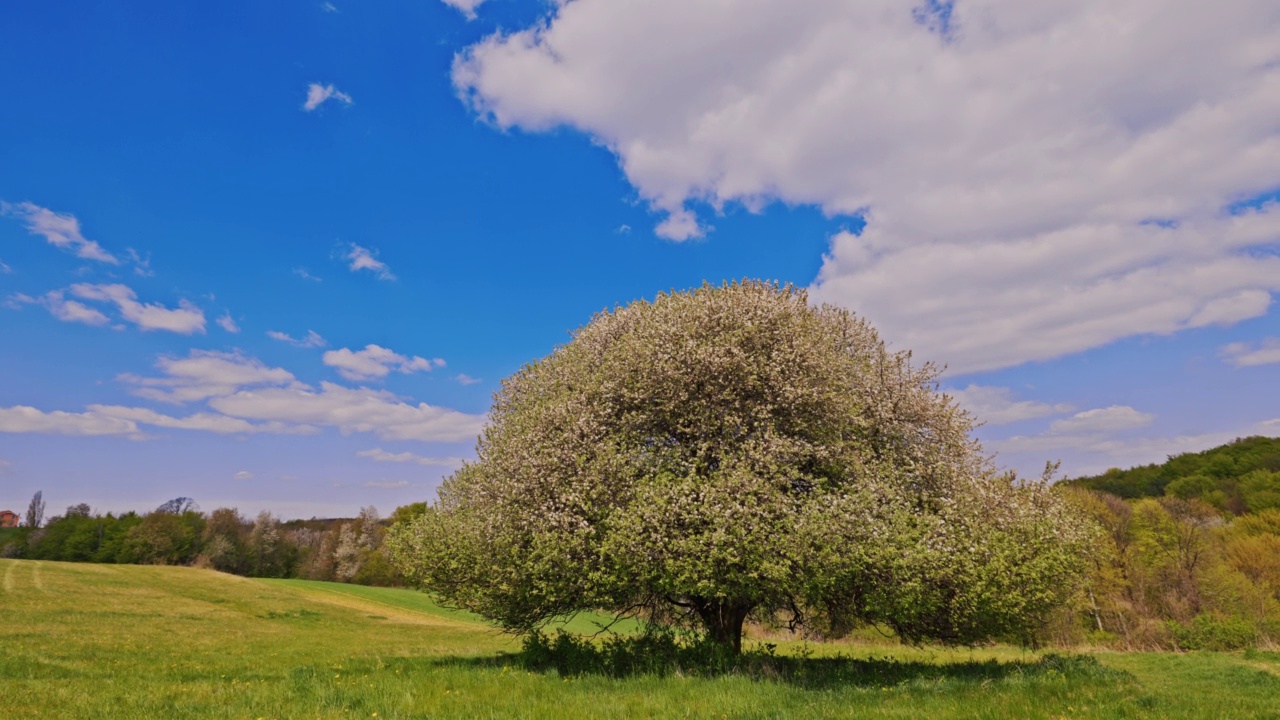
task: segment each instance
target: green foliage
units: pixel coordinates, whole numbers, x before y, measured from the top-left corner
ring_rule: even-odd
[[[1072,593],[1084,563],[1090,528],[1048,489],[995,474],[970,435],[972,421],[935,388],[936,368],[911,366],[909,353],[890,353],[871,326],[839,308],[810,306],[804,291],[746,282],[677,293],[599,314],[566,345],[504,381],[478,446],[478,459],[444,482],[438,502],[414,521],[394,524],[388,545],[405,576],[512,631],[530,631],[555,618],[590,608],[642,615],[653,622],[703,627],[713,641],[738,647],[745,618],[813,619],[827,632],[843,632],[863,621],[891,626],[905,639],[973,643],[1004,636],[1030,640],[1051,609]]]
[[[1246,619],[1238,617],[1222,617],[1208,614],[1196,616],[1190,623],[1185,624],[1169,620],[1169,629],[1179,647],[1185,650],[1200,650],[1223,651],[1237,650],[1252,647],[1257,639],[1257,632],[1254,626]]]
[[[1198,499],[1237,514],[1268,508],[1280,508],[1280,438],[1248,437],[1199,453],[1187,453],[1171,457],[1165,463],[1142,466],[1124,470],[1114,468],[1098,476],[1076,478],[1065,482],[1073,486],[1110,493],[1125,498],[1156,497],[1168,495],[1185,499]]]

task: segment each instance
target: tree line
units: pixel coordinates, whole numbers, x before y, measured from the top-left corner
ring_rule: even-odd
[[[191,498],[177,497],[146,513],[95,514],[86,503],[69,506],[63,514],[44,520],[43,493],[36,493],[27,511],[24,524],[0,539],[0,557],[77,562],[197,566],[250,577],[293,578],[335,581],[371,585],[403,585],[403,577],[390,565],[383,542],[389,527],[425,510],[425,503],[400,507],[389,519],[381,519],[375,507],[368,506],[353,519],[319,519],[283,521],[266,510],[249,519],[234,508],[219,508],[205,514]]]

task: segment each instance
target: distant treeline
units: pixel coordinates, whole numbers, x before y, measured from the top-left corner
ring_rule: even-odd
[[[43,503],[37,494],[25,525],[0,535],[0,557],[99,563],[190,565],[253,577],[300,578],[374,585],[402,585],[402,579],[390,565],[382,543],[389,526],[425,511],[425,502],[400,508],[387,520],[381,519],[373,506],[363,509],[357,518],[281,521],[265,510],[250,520],[231,507],[203,513],[190,498],[177,498],[148,513],[94,514],[86,503],[68,507],[65,513],[42,522]]]
[[[1171,457],[1164,463],[1147,465],[1124,470],[1113,468],[1100,475],[1066,480],[1065,485],[1101,491],[1127,499],[1168,496],[1188,500],[1199,500],[1236,516],[1268,509],[1280,509],[1280,438],[1248,437],[1200,453],[1186,453]]]

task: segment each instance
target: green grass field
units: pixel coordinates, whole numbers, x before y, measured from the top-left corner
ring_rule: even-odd
[[[613,678],[595,674],[573,677],[523,670],[517,660],[518,643],[470,615],[437,607],[426,596],[409,591],[302,581],[253,580],[188,568],[119,566],[0,560],[0,716],[72,718],[562,718],[681,717],[714,718],[1280,718],[1280,654],[1095,654],[1099,662],[1041,662],[1038,655],[1007,647],[969,651],[847,644],[809,646],[815,656],[801,663],[849,668],[824,682],[805,682],[795,677],[696,676],[678,675]],[[593,618],[578,618],[567,626],[573,632],[594,632]],[[783,644],[781,654],[801,652],[802,646]]]

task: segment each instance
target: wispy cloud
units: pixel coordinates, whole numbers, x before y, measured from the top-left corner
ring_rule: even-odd
[[[151,258],[149,253],[144,259],[134,248],[130,247],[126,249],[129,260],[133,265],[134,273],[141,277],[150,277],[155,275],[151,268]]]
[[[245,481],[253,479],[256,476],[252,472],[245,470],[235,472],[232,479],[239,481]]]
[[[321,278],[312,274],[306,268],[298,267],[292,270],[293,274],[305,280],[316,282],[322,282]]]
[[[442,0],[443,3],[456,9],[470,20],[476,18],[476,9],[486,1],[484,0]]]
[[[15,204],[0,201],[0,215],[13,217],[23,223],[31,234],[42,236],[51,244],[59,248],[72,251],[78,257],[118,265],[120,260],[104,249],[96,242],[84,237],[78,219],[70,214],[58,213],[30,202],[23,202]]]
[[[977,421],[994,426],[1069,412],[1074,408],[1066,404],[1050,404],[1042,402],[1016,399],[1011,389],[1002,387],[982,386],[972,384],[963,389],[947,391],[961,407],[968,411]]]
[[[323,356],[324,365],[336,368],[341,375],[348,380],[359,381],[383,378],[393,371],[405,374],[428,371],[445,366],[445,361],[439,358],[429,359],[417,356],[411,357],[399,354],[391,350],[371,343],[359,352],[344,348],[326,352]]]
[[[226,311],[225,313],[217,318],[216,323],[225,331],[231,333],[238,333],[242,330],[232,317],[229,311]]]
[[[375,250],[352,243],[348,252],[342,257],[349,262],[349,270],[354,271],[367,270],[375,273],[378,278],[384,280],[393,280],[397,279],[391,272],[387,264],[377,259]]]
[[[392,453],[379,448],[356,452],[357,456],[371,459],[376,462],[389,463],[407,463],[433,467],[456,468],[460,467],[467,461],[463,458],[455,457],[434,458],[422,456],[409,452]]]
[[[1280,338],[1265,338],[1255,343],[1234,343],[1224,346],[1220,351],[1220,356],[1227,362],[1236,367],[1249,367],[1276,363],[1280,363]]]
[[[12,272],[12,268],[2,260],[0,260],[0,274],[8,274]]]
[[[361,487],[377,489],[396,489],[408,487],[411,484],[407,481],[401,480],[397,481],[387,480],[380,480],[376,481],[367,481],[363,483]]]
[[[122,318],[145,331],[159,330],[188,335],[205,332],[206,320],[203,311],[188,300],[180,299],[178,308],[169,308],[157,303],[138,303],[136,292],[123,284],[81,284],[71,285],[70,293],[80,299],[98,302],[109,302],[116,306]]]
[[[323,11],[327,13],[338,13],[339,11],[338,7],[331,2],[323,2],[320,6]]]
[[[290,344],[296,347],[307,348],[317,348],[327,345],[327,341],[321,336],[313,330],[308,330],[307,335],[301,339],[295,338],[286,333],[272,330],[265,333],[272,339]]]
[[[464,373],[460,373],[454,377],[455,381],[465,386],[473,385],[482,382],[481,379],[472,377]]]
[[[7,304],[11,307],[19,307],[24,304],[36,304],[44,307],[57,319],[66,322],[72,322],[96,326],[107,325],[111,320],[104,314],[96,309],[74,300],[66,299],[64,290],[56,290],[49,292],[38,298],[19,293],[10,297]]]
[[[354,103],[351,96],[339,90],[333,84],[323,85],[316,83],[311,83],[308,87],[307,96],[302,108],[308,112],[314,111],[323,104],[331,100],[348,106]]]

